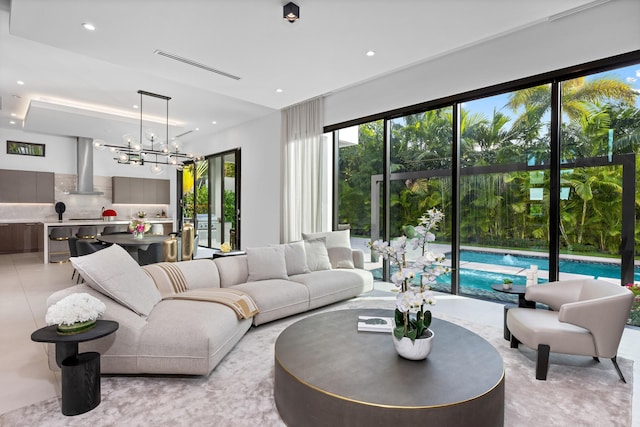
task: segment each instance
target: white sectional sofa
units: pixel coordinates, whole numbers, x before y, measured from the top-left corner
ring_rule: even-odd
[[[314,238],[301,242],[246,250],[246,255],[172,263],[161,263],[140,267],[125,250],[116,245],[92,254],[71,259],[74,265],[86,282],[54,293],[47,301],[48,307],[71,293],[86,292],[103,301],[107,308],[101,319],[118,321],[120,327],[115,333],[101,339],[79,344],[80,352],[97,351],[101,353],[101,372],[113,374],[171,374],[208,375],[251,327],[353,297],[373,289],[373,276],[363,268],[363,253],[357,250],[341,251],[337,258],[329,259],[330,248],[322,250],[323,238]],[[51,369],[57,369],[54,347],[50,344],[49,363]],[[219,294],[236,299],[229,305],[210,301],[219,299]],[[332,268],[340,263],[347,268]],[[343,263],[345,256],[351,263]]]

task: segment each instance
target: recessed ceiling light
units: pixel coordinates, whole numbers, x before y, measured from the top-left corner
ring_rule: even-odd
[[[215,124],[213,125],[217,124],[217,121],[212,121],[212,124]]]
[[[89,31],[94,31],[96,28],[93,24],[89,23],[84,23],[82,24],[83,28],[84,28]]]
[[[9,122],[11,125],[14,125],[16,122],[12,120]]]
[[[200,129],[199,128],[195,128],[195,131],[199,131]]]
[[[139,106],[134,104],[132,107],[135,109],[138,109],[139,107]]]
[[[366,52],[366,55],[370,57],[375,55],[375,51],[370,50]]]
[[[12,117],[16,117],[17,116],[16,113],[12,113],[10,114]]]
[[[277,93],[282,93],[283,91],[283,90],[279,88],[277,89],[276,90]]]
[[[23,85],[25,84],[24,81],[18,80],[16,83],[19,85]]]

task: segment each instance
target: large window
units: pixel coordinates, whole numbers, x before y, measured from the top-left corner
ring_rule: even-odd
[[[372,240],[400,236],[427,208],[436,207],[445,211],[446,222],[436,237],[451,257],[454,274],[437,289],[489,298],[506,298],[491,289],[491,285],[508,280],[524,285],[527,271],[535,267],[540,282],[581,277],[593,277],[623,284],[640,281],[640,262],[634,261],[640,252],[637,220],[640,216],[639,174],[640,122],[640,63],[615,67],[605,61],[589,64],[594,73],[586,73],[584,66],[555,75],[506,84],[499,89],[476,92],[473,98],[451,96],[449,106],[425,103],[423,111],[418,105],[382,114],[377,121],[335,129],[334,136],[350,129],[358,129],[356,144],[348,145],[339,137],[336,197],[339,207],[339,223],[348,223],[358,236]],[[389,275],[373,257],[370,266],[376,276],[387,280]],[[636,300],[630,322],[640,326],[640,303]]]
[[[460,284],[461,292],[472,294],[482,291],[491,291],[491,285],[502,283],[506,278],[516,284],[525,284],[526,276],[521,275],[522,270],[536,264],[540,270],[548,270],[549,232],[549,175],[548,170],[550,146],[550,85],[542,85],[524,91],[512,92],[464,103],[461,109],[460,193],[460,255],[461,265]],[[537,94],[538,108],[527,108],[519,102],[527,91]],[[495,264],[501,267],[495,268],[488,267]]]
[[[338,150],[338,176],[335,183],[337,190],[337,222],[336,227],[340,229],[350,229],[353,247],[366,249],[365,242],[383,237],[382,208],[382,183],[381,178],[383,170],[383,150],[384,130],[383,121],[376,121],[344,129],[337,132]]]

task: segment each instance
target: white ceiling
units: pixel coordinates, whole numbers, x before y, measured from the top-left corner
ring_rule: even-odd
[[[171,136],[198,129],[180,138],[185,142],[232,127],[296,103],[354,85],[517,30],[577,8],[600,4],[605,0],[298,0],[301,18],[293,24],[282,19],[282,7],[286,0],[84,0],[13,0],[0,0],[0,95],[2,99],[0,127],[19,128],[34,132],[98,138],[117,143],[125,132],[139,133],[139,111],[131,107],[140,102],[139,89],[171,97],[169,104],[170,120],[176,124]],[[236,80],[154,54],[157,48],[240,77]],[[142,110],[164,117],[164,112],[145,97]],[[86,21],[98,28],[90,33],[80,25]],[[368,50],[376,51],[376,56],[365,56]]]

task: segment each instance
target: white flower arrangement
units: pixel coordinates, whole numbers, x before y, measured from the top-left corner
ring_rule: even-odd
[[[106,309],[105,304],[96,298],[86,293],[74,293],[62,299],[49,307],[45,317],[45,321],[47,325],[72,325],[79,322],[85,322],[95,320],[103,314]]]
[[[399,268],[391,277],[392,282],[398,287],[399,293],[396,299],[395,321],[394,336],[399,339],[406,336],[412,340],[423,337],[431,323],[431,312],[425,307],[436,303],[435,295],[431,290],[432,285],[440,275],[449,273],[451,269],[443,264],[445,255],[428,250],[429,242],[435,241],[435,235],[430,231],[437,229],[438,223],[444,219],[443,213],[435,208],[430,210],[421,217],[417,226],[409,228],[413,237],[409,242],[405,235],[398,238],[390,243],[378,240],[369,243],[370,248],[379,255],[390,260],[391,264],[396,264]],[[406,254],[408,243],[415,250],[420,248],[421,255],[416,258],[411,266],[407,265]],[[421,277],[418,285],[414,284],[413,280],[417,276]]]

